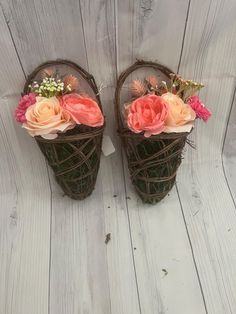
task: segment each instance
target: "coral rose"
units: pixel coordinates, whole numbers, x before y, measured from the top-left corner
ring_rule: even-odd
[[[27,121],[23,125],[24,128],[26,128],[31,136],[41,136],[48,139],[52,139],[57,137],[57,132],[64,132],[69,129],[73,128],[75,126],[75,122],[71,118],[70,114],[64,110],[60,105],[59,100],[55,97],[48,98],[44,97],[36,97],[36,103],[28,108],[25,115]]]
[[[189,98],[188,99],[188,103],[195,112],[198,118],[202,119],[206,122],[211,117],[211,113],[200,100],[198,96],[193,96]]]
[[[61,106],[68,112],[69,112],[72,117],[77,124],[83,124],[88,126],[95,127],[102,126],[104,123],[104,118],[100,108],[99,107],[96,101],[95,101],[89,97],[82,96],[75,93],[71,93],[73,94],[68,94],[61,97],[60,100]]]
[[[195,112],[194,111],[189,105],[184,103],[182,99],[177,95],[176,95],[169,92],[164,94],[160,97],[167,103],[168,109],[168,114],[165,125],[166,125],[165,131],[166,133],[177,132],[175,133],[182,132],[190,132],[193,126],[193,121],[195,120],[196,116]]]
[[[147,137],[163,132],[165,120],[167,116],[167,106],[164,100],[160,96],[152,95],[145,95],[134,100],[131,104],[128,109],[128,118],[127,120],[128,126],[133,132],[138,133],[144,131],[144,136]]]

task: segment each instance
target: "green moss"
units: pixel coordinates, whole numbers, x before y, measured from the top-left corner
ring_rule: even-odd
[[[128,154],[129,167],[132,181],[138,193],[144,202],[154,204],[164,198],[172,188],[175,182],[175,174],[181,162],[181,154],[186,140],[185,136],[178,141],[175,139],[145,139],[138,142],[129,142],[129,156]]]
[[[75,199],[83,199],[92,193],[96,180],[100,162],[100,158],[102,135],[93,138],[85,139],[62,143],[45,142],[37,141],[40,148],[54,172],[57,181],[63,190],[65,194]]]

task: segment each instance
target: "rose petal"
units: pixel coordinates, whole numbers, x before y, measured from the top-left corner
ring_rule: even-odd
[[[144,131],[144,136],[147,137],[161,133],[164,129],[164,125],[167,114],[167,107],[165,103],[160,96],[152,95],[149,94],[138,98],[132,102],[128,108],[128,114],[127,123],[129,128],[135,133],[139,133]]]
[[[69,129],[73,128],[76,124],[71,118],[70,114],[63,109],[60,105],[59,100],[55,97],[48,98],[44,97],[36,97],[36,103],[28,108],[25,115],[26,121],[22,126],[27,129],[31,136],[45,136],[49,134],[53,134],[53,138],[57,132],[64,132]]]
[[[187,104],[185,104],[181,98],[177,95],[176,95],[169,92],[167,93],[166,93],[161,96],[166,102],[168,106],[168,115],[165,124],[168,127],[178,127],[182,125],[184,125],[195,120],[196,119],[196,115],[192,108]]]
[[[100,126],[104,124],[104,118],[100,108],[97,103],[96,101],[91,98],[87,97],[84,97],[78,94],[74,93],[66,95],[65,95],[60,98],[60,102],[62,107],[69,113],[77,124],[82,124],[87,125],[92,127],[96,127]]]

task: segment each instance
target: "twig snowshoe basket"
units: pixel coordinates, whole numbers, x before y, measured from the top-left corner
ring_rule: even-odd
[[[122,107],[126,100],[131,97],[127,93],[127,86],[130,82],[130,78],[142,75],[146,75],[154,73],[160,78],[164,78],[170,80],[169,74],[173,72],[165,67],[156,63],[150,62],[138,61],[121,74],[118,80],[115,96],[115,104],[116,116],[118,127],[118,132],[122,140],[123,145],[127,158],[130,175],[133,184],[138,194],[144,202],[154,204],[164,198],[172,188],[175,182],[177,170],[181,163],[183,149],[189,133],[162,133],[157,135],[153,135],[148,138],[143,136],[143,132],[138,134],[133,132],[128,128],[123,116]]]
[[[40,136],[36,136],[35,139],[42,152],[46,158],[55,175],[56,180],[61,187],[65,194],[74,199],[81,200],[85,198],[91,194],[94,188],[100,163],[101,148],[104,126],[98,127],[91,127],[80,124],[74,128],[58,135],[56,139],[46,139]],[[83,94],[88,95],[96,101],[102,111],[100,99],[95,81],[93,77],[83,69],[73,62],[62,60],[57,60],[44,63],[34,70],[32,74],[28,78],[24,90],[24,95],[29,92],[29,84],[38,79],[45,69],[49,69],[61,75],[71,74],[78,79],[80,83],[78,89],[82,88]]]

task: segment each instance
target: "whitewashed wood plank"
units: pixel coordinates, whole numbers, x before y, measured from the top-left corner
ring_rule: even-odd
[[[0,65],[1,81],[0,116],[0,142],[1,152],[0,175],[0,289],[1,312],[5,314],[20,314],[33,313],[38,314],[47,313],[48,307],[49,253],[50,223],[50,202],[51,196],[45,162],[39,150],[30,136],[14,122],[14,109],[19,99],[21,90],[25,79],[21,68],[6,24],[1,9],[0,11],[0,30],[1,34],[0,57],[2,61]]]
[[[207,1],[197,4],[194,1],[190,8],[190,13],[180,70],[181,74],[186,77],[190,77],[203,82],[206,86],[200,94],[201,97],[212,110],[214,114],[207,125],[202,124],[198,126],[193,134],[198,147],[197,154],[197,160],[206,160],[218,158],[221,154],[223,140],[227,124],[227,120],[232,101],[233,94],[235,83],[236,64],[234,54],[236,46],[235,33],[235,11],[236,3],[230,0],[226,2],[218,1],[211,2]],[[196,9],[201,17],[200,21],[196,16]],[[212,141],[209,147],[209,137]]]
[[[126,187],[128,198],[128,206],[135,263],[141,308],[141,313],[185,313],[202,314],[206,312],[200,286],[197,275],[179,201],[175,188],[171,192],[170,196],[160,203],[154,206],[142,204],[133,190],[127,170],[126,173]],[[156,60],[171,67],[176,71],[178,66],[186,17],[188,8],[188,1],[175,2],[171,1],[133,1],[121,2],[117,1],[117,24],[118,28],[117,41],[118,68],[119,72],[132,63],[136,57],[148,60]],[[172,23],[175,15],[175,28]],[[164,275],[166,270],[168,274]]]
[[[53,209],[52,232],[51,278],[50,301],[50,313],[66,313],[70,314],[79,313],[111,313],[110,306],[109,286],[107,270],[106,247],[105,243],[104,212],[103,197],[101,189],[101,181],[98,179],[97,187],[90,198],[80,202],[71,200],[67,197],[63,197],[61,191],[53,180]]]
[[[32,139],[26,133],[13,123],[13,110],[19,98],[9,96],[8,99],[1,99],[0,114],[1,118],[0,129],[1,162],[0,173],[0,197],[1,201],[0,212],[0,275],[1,279],[0,284],[0,302],[2,311],[7,314],[13,313],[20,314],[29,313],[33,312],[38,314],[47,313],[48,305],[49,256],[50,242],[50,212],[51,208],[50,203],[51,197],[47,173],[44,160]]]
[[[0,7],[0,27],[1,31],[0,42],[0,52],[1,56],[0,69],[1,82],[0,87],[0,97],[5,97],[15,95],[19,96],[21,91],[24,85],[25,77],[17,56],[9,31],[3,12],[1,5]],[[14,78],[12,75],[14,72]]]
[[[86,50],[84,44],[83,30],[81,22],[80,5],[79,1],[75,0],[66,1],[58,0],[21,1],[7,0],[2,0],[5,13],[9,22],[9,26],[23,66],[27,74],[29,74],[37,66],[42,62],[58,58],[63,59],[68,59],[77,62],[83,67],[87,66]]]
[[[235,31],[236,26],[235,17],[236,1],[193,1],[191,4],[180,71],[183,76],[191,77],[203,82],[208,87],[201,93],[201,97],[213,112],[213,117],[207,125],[199,122],[197,127],[193,134],[193,138],[197,146],[197,151],[188,151],[185,161],[185,165],[180,169],[178,180],[178,188],[198,270],[206,302],[208,313],[234,313],[236,309],[236,297],[235,293],[236,279],[236,249],[236,234],[234,226],[236,223],[235,208],[224,174],[222,166],[221,153],[227,122],[235,85],[234,78],[236,71],[236,64],[234,54],[236,48]]]
[[[226,137],[224,142],[223,153],[223,164],[225,172],[226,177],[231,191],[235,201],[236,201],[236,147],[236,141],[235,137],[236,125],[236,100],[235,93],[233,94],[234,98],[232,104],[232,109],[230,113],[230,118],[227,127],[227,132]]]
[[[206,302],[208,313],[235,313],[235,288],[236,272],[235,268],[236,254],[235,246],[236,236],[235,224],[236,222],[234,205],[226,183],[220,162],[215,162],[198,164],[194,159],[191,166],[187,164],[183,165],[178,176],[178,187],[185,217],[190,236],[195,258]]]
[[[136,58],[140,59],[156,61],[167,66],[175,71],[178,66],[184,31],[189,2],[188,0],[182,0],[177,2],[172,0],[163,1],[153,0],[148,0],[132,1],[134,0],[120,1],[116,0],[116,4],[118,13],[116,17],[117,29],[117,45],[118,67],[119,71],[122,71],[134,62]]]
[[[128,206],[131,225],[134,255],[140,299],[142,313],[166,313],[201,314],[206,313],[199,283],[197,276],[186,230],[182,215],[180,206],[175,188],[169,194],[162,202],[154,206],[144,205],[130,186],[129,180],[127,176],[127,189],[129,194]]]
[[[114,87],[117,72],[116,68],[115,41],[115,15],[114,1],[110,0],[106,1],[96,0],[90,1],[80,0],[85,42],[88,60],[88,67],[94,76],[98,85],[102,83],[105,86],[113,85]],[[109,104],[109,109],[113,105]]]

